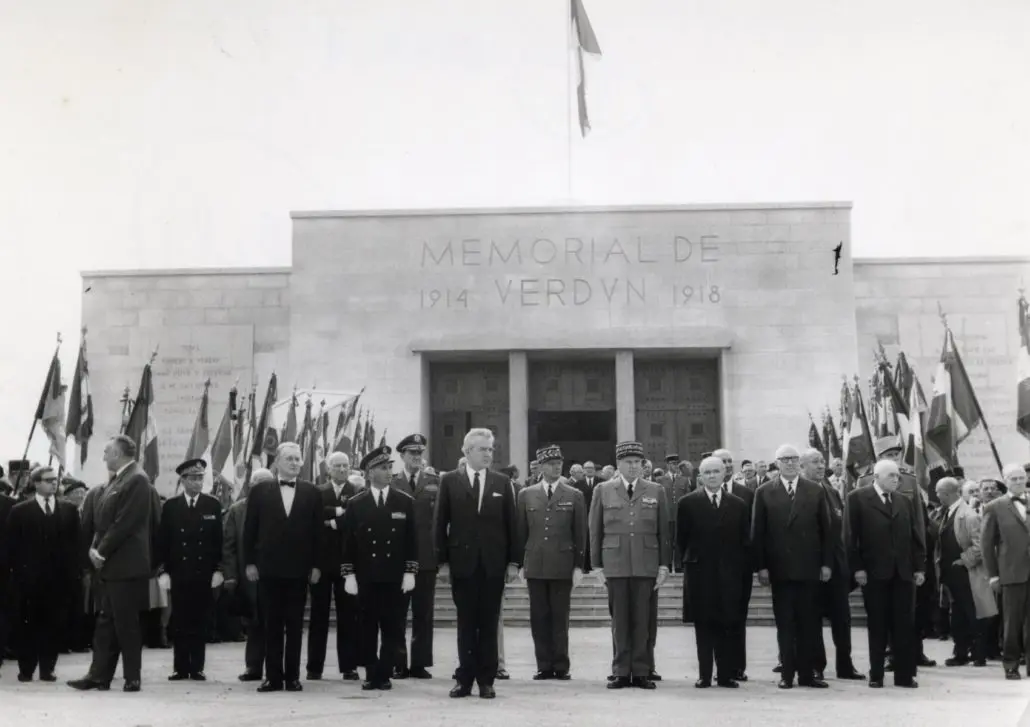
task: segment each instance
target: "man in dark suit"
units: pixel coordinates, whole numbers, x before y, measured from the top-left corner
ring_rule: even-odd
[[[478,683],[480,698],[496,697],[493,685],[498,669],[498,623],[505,582],[517,576],[518,555],[515,505],[512,486],[507,478],[489,470],[493,457],[494,436],[489,429],[472,429],[466,434],[463,449],[467,463],[464,469],[448,473],[442,478],[435,516],[435,539],[440,567],[449,567],[458,620],[459,669],[457,683],[450,693],[452,699],[470,696],[473,682]]]
[[[682,498],[677,505],[677,559],[684,568],[684,621],[694,621],[700,675],[694,687],[707,689],[712,684],[713,662],[717,668],[716,682],[720,687],[738,688],[736,677],[739,669],[736,653],[738,625],[747,619],[743,585],[752,575],[749,551],[750,533],[750,509],[742,499],[724,491],[723,478],[724,465],[719,458],[709,457],[700,463],[699,476],[702,487]]]
[[[148,477],[136,460],[137,448],[133,438],[118,434],[109,441],[104,450],[104,460],[113,479],[97,495],[92,522],[94,533],[89,551],[89,557],[95,569],[100,601],[93,642],[93,658],[87,677],[67,683],[78,690],[109,690],[120,655],[123,662],[124,692],[139,692],[141,687],[142,646],[141,613],[149,606],[149,583],[152,571],[152,549],[159,512],[155,512],[154,491]]]
[[[520,578],[528,581],[531,628],[537,666],[536,680],[570,680],[568,640],[572,589],[581,582],[583,559],[587,541],[587,526],[584,499],[580,490],[561,480],[562,456],[560,448],[553,445],[536,450],[544,480],[521,491],[517,497],[520,564]]]
[[[356,670],[358,663],[357,649],[359,637],[358,626],[358,605],[355,598],[345,593],[340,567],[345,530],[345,516],[349,501],[361,491],[347,480],[350,475],[350,460],[344,452],[334,452],[326,459],[330,481],[318,489],[323,508],[322,525],[323,541],[317,558],[321,577],[317,583],[310,586],[311,607],[307,649],[307,680],[320,680],[323,674],[329,630],[330,602],[335,597],[336,615],[336,649],[339,670],[344,680],[355,681],[359,678]]]
[[[410,604],[412,616],[410,670],[408,658],[407,639],[403,632],[399,640],[398,661],[394,673],[394,678],[407,678],[428,679],[432,677],[427,668],[433,665],[433,635],[437,566],[433,527],[433,518],[440,487],[438,477],[425,473],[423,457],[427,442],[424,436],[416,433],[403,438],[397,446],[403,465],[402,470],[393,476],[392,486],[413,497],[415,512],[414,525],[418,549],[418,571],[415,577],[415,588],[410,594],[404,594],[402,608],[402,629],[406,630],[406,615]]]
[[[0,665],[1,667],[6,654],[9,634],[11,630],[9,607],[10,597],[10,567],[7,548],[3,545],[8,542],[6,529],[10,513],[17,502],[6,494],[0,493]]]
[[[1023,466],[1012,463],[1004,468],[1003,475],[1008,492],[992,502],[985,508],[981,541],[982,554],[992,589],[1001,592],[1003,629],[1003,663],[1006,679],[1020,680],[1019,667],[1021,657],[1030,659],[1030,523],[1028,519],[1027,488],[1027,476]]]
[[[257,582],[266,635],[266,657],[265,680],[259,688],[259,692],[302,691],[299,676],[304,612],[308,583],[317,584],[321,578],[318,564],[324,519],[322,498],[314,485],[297,479],[303,463],[300,447],[294,443],[283,443],[278,448],[275,462],[278,473],[276,479],[253,487],[248,497],[244,536],[244,552],[248,562],[245,570],[248,581]]]
[[[596,487],[601,481],[598,476],[596,464],[591,461],[587,461],[582,465],[583,471],[583,480],[569,483],[583,495],[586,512],[589,513],[594,491]],[[585,548],[583,567],[583,571],[585,574],[590,572],[592,567],[590,559],[589,544]]]
[[[0,545],[8,550],[9,565],[17,601],[19,682],[30,682],[37,667],[41,681],[56,682],[55,669],[67,621],[70,616],[71,598],[79,571],[79,518],[75,507],[56,498],[58,483],[57,473],[51,467],[36,467],[31,474],[36,496],[13,507],[9,516],[6,538]]]
[[[169,586],[174,630],[173,672],[168,681],[207,681],[204,672],[206,656],[205,628],[213,603],[212,590],[222,585],[224,578],[221,568],[223,538],[221,505],[215,497],[201,492],[207,465],[203,458],[183,461],[176,469],[183,494],[166,500],[163,506],[159,529],[156,564],[163,572],[159,579]]]
[[[747,673],[746,619],[753,588],[754,574],[750,565],[741,575],[744,618],[731,620],[728,625],[729,631],[728,664],[733,663],[732,678],[738,682],[746,682],[748,678]],[[721,488],[725,494],[732,495],[743,501],[748,509],[749,528],[754,506],[755,493],[745,485],[731,479],[725,474],[732,466],[732,455],[728,450],[722,449],[712,455],[723,462],[722,474],[723,480]]]
[[[852,575],[847,563],[847,553],[844,535],[844,503],[840,495],[827,479],[824,455],[818,449],[808,448],[801,454],[801,476],[821,485],[829,504],[832,551],[832,573],[829,581],[819,586],[820,620],[825,616],[829,619],[835,652],[835,669],[837,678],[844,680],[864,680],[865,676],[855,669],[852,660],[850,593],[853,588]],[[827,657],[821,626],[818,630],[814,665],[816,678],[822,680],[827,666]]]
[[[916,513],[916,504],[898,492],[899,472],[896,464],[888,460],[881,460],[875,464],[873,485],[856,489],[849,494],[847,502],[848,528],[848,559],[856,580],[863,590],[868,622],[870,660],[869,687],[883,688],[885,650],[889,638],[894,647],[894,682],[897,687],[915,688],[915,651],[913,646],[915,609],[915,588],[923,583],[926,558],[924,532]]]
[[[775,455],[780,469],[780,477],[759,487],[755,495],[752,535],[752,545],[760,582],[772,585],[773,604],[782,668],[780,689],[793,688],[795,674],[801,686],[826,688],[828,683],[813,676],[817,633],[821,625],[818,602],[819,584],[830,581],[833,556],[829,507],[821,485],[799,476],[800,458],[798,451],[790,445],[782,445]]]

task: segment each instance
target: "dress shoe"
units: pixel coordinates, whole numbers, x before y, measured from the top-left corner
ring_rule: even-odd
[[[189,677],[189,675],[185,673],[175,672],[168,677],[168,681],[172,681],[173,682],[187,680]]]
[[[126,680],[123,686],[123,692],[128,693],[136,693],[141,691],[141,684],[140,680]]]
[[[798,682],[799,686],[808,687],[806,688],[826,689],[829,685],[825,680],[814,678],[803,681],[799,680]]]
[[[944,663],[946,667],[959,667],[964,666],[970,663],[968,658],[952,657],[946,659]]]
[[[657,673],[653,671],[649,673],[647,679],[648,679],[654,682],[662,681],[662,676]]]
[[[393,678],[403,680],[409,678],[411,672],[406,668],[395,668],[393,674]]]
[[[409,673],[410,677],[416,679],[432,679],[432,675],[423,667],[417,667],[411,669]]]
[[[190,674],[189,679],[192,681],[203,682],[207,681],[207,676],[201,671]]]
[[[452,675],[452,679],[456,681],[458,681],[459,677],[459,673],[457,669],[456,669]]]
[[[775,673],[782,673],[783,667],[781,666],[783,665],[778,663],[773,669],[772,671]]]
[[[320,681],[322,678],[322,674],[318,672],[312,672],[308,671],[306,675],[306,680],[311,681]]]
[[[695,688],[702,689],[711,687],[711,681],[712,680],[708,679],[698,678],[694,684]]]
[[[817,680],[823,681],[825,680],[824,675],[824,671],[820,670],[815,672],[814,673],[814,678]]]
[[[546,680],[550,680],[554,678],[554,673],[550,671],[539,671],[533,676],[533,680],[539,681]]]
[[[635,677],[632,681],[632,686],[638,688],[648,690],[653,690],[657,688],[655,681],[648,677]]]
[[[894,686],[900,688],[909,688],[913,689],[918,688],[918,682],[914,679],[910,679],[899,682],[895,681]]]
[[[389,679],[385,679],[387,680],[382,681],[377,684],[377,690],[382,691],[388,691],[392,690],[392,683]]]
[[[362,683],[361,688],[364,691],[373,691],[377,689],[377,684],[371,680],[367,680]]]
[[[25,674],[19,673],[17,678],[19,682],[26,683],[33,681],[33,674]]]
[[[462,698],[469,697],[472,692],[471,686],[461,685],[463,684],[458,684],[450,690],[449,695],[452,698]]]
[[[242,682],[246,682],[261,681],[263,680],[262,674],[258,673],[250,672],[244,672],[238,676],[238,680]]]
[[[356,670],[350,670],[342,672],[342,679],[345,681],[360,681],[360,676]]]
[[[560,672],[555,672],[554,679],[561,681],[567,681],[571,680],[571,674],[565,670]]]
[[[778,684],[778,689],[792,689],[794,686],[793,680],[781,679]]]
[[[77,690],[84,691],[90,690],[105,691],[109,691],[110,687],[110,683],[97,681],[87,678],[69,681],[68,680],[67,685]]]
[[[976,659],[971,661],[972,666],[977,667],[986,667],[987,663],[986,659]]]
[[[510,676],[508,672],[504,669],[499,669],[496,674],[495,678],[499,680],[509,680]]]
[[[479,694],[480,698],[485,699],[493,699],[496,697],[496,693],[494,687],[489,685],[479,685]]]
[[[937,661],[928,658],[925,654],[921,654],[917,662],[917,667],[937,667]]]
[[[616,680],[618,678],[615,674],[612,674],[608,675],[607,680],[608,682],[612,682]]]
[[[718,679],[717,682],[717,686],[723,688],[729,688],[734,689],[739,688],[739,683],[734,680],[730,679]]]
[[[258,687],[257,692],[262,693],[280,692],[283,691],[283,687],[282,683],[274,683],[266,680]]]
[[[41,673],[39,677],[40,681],[47,682],[56,682],[58,677],[52,672],[45,673]]]
[[[629,677],[617,677],[607,682],[607,689],[623,689],[632,686],[632,683]]]
[[[866,679],[865,675],[859,672],[853,667],[850,670],[837,672],[837,679],[842,680],[853,680],[857,681]]]
[[[299,692],[303,691],[303,686],[299,680],[291,680],[286,682],[285,689],[289,692]]]
[[[883,680],[879,679],[869,679],[869,688],[882,689],[883,687]]]
[[[737,682],[747,682],[748,678],[747,673],[741,670],[735,673],[732,677],[733,680]]]
[[[1018,669],[1006,669],[1005,672],[1005,678],[1008,680],[1020,680],[1021,676]]]
[[[949,641],[951,637],[947,634],[941,634],[936,637],[940,641]]]

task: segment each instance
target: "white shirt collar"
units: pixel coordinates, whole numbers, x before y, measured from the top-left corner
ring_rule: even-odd
[[[873,486],[882,502],[883,501],[887,493],[880,487],[878,483],[874,481]]]
[[[954,502],[949,508],[946,515],[946,518],[951,517],[954,512],[958,509],[963,500],[960,498]]]
[[[477,470],[473,470],[470,466],[466,465],[466,471],[470,484],[474,484],[475,474],[478,472],[480,476],[480,483],[481,487],[485,485],[486,473],[486,469]]]
[[[781,481],[785,488],[785,489],[789,490],[793,489],[796,490],[799,479],[797,475],[793,479],[789,480],[781,476]]]
[[[47,499],[50,501],[51,511],[52,513],[56,508],[56,503],[55,498],[52,494],[49,498],[45,498],[37,493],[35,496],[35,498],[41,509],[45,512]]]
[[[134,461],[130,461],[124,465],[120,468],[119,468],[115,474],[116,478],[121,476],[125,471],[135,463]]]
[[[384,502],[388,496],[390,488],[388,484],[380,490],[375,490],[377,489],[373,487],[369,487],[377,503]]]
[[[714,494],[717,504],[721,501],[721,496],[725,493],[724,486],[726,485],[721,485],[719,489],[715,493],[710,492],[707,488],[701,487],[704,491],[707,498],[710,500]]]

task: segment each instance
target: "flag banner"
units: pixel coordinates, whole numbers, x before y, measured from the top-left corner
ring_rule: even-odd
[[[298,422],[297,399],[296,391],[295,390],[290,401],[291,405],[287,407],[285,414],[285,422],[280,433],[280,443],[298,443]],[[276,413],[275,408],[272,413]]]
[[[338,416],[332,451],[345,453],[352,457],[354,447],[354,433],[352,426],[356,418],[360,400],[365,390],[364,387],[340,408]]]
[[[260,416],[257,420],[257,427],[252,437],[252,448],[251,453],[252,457],[259,457],[263,454],[274,457],[278,443],[278,428],[273,415],[273,408],[277,398],[277,377],[274,372],[270,378]]]
[[[298,440],[301,449],[302,461],[302,468],[300,474],[300,479],[309,482],[314,482],[314,462],[313,449],[314,437],[312,413],[312,401],[310,397],[306,401],[302,428]]]
[[[1030,305],[1021,293],[1018,305],[1020,343],[1017,355],[1017,411],[1016,422],[1017,430],[1025,437],[1030,439]]]
[[[849,399],[849,409],[851,418],[844,438],[843,455],[845,467],[856,476],[861,475],[876,462],[870,427],[860,389],[856,381]]]
[[[49,454],[58,461],[61,467],[65,467],[66,439],[65,404],[66,387],[61,383],[61,367],[58,353],[55,352],[48,371],[34,418],[39,421],[50,443]]]
[[[926,424],[925,439],[943,456],[949,467],[959,466],[958,447],[981,421],[979,405],[950,330],[946,330],[941,356],[934,379],[934,389]]]
[[[808,434],[808,438],[809,446],[825,454],[826,450],[823,443],[818,429],[814,421],[810,418],[810,426]]]
[[[79,461],[80,467],[84,465],[88,457],[88,443],[93,433],[94,419],[93,405],[90,386],[87,359],[85,334],[80,347],[75,371],[71,387],[68,413],[65,432],[69,436],[74,437],[79,447]]]
[[[203,457],[208,448],[210,438],[208,417],[210,380],[205,382],[199,409],[187,448],[184,459],[195,459]]]
[[[153,484],[160,473],[157,423],[152,408],[154,398],[151,366],[148,362],[144,367],[139,390],[129,418],[125,433],[136,442],[139,462]]]
[[[571,23],[573,28],[576,54],[576,65],[578,74],[577,91],[578,118],[582,136],[585,137],[590,129],[590,125],[586,102],[586,84],[584,62],[584,53],[601,57],[601,51],[598,41],[586,12],[582,0],[570,0]]]
[[[831,413],[828,406],[824,415],[823,428],[823,436],[824,444],[827,448],[828,459],[840,458],[842,453],[840,440],[839,440]]]
[[[210,446],[211,468],[215,473],[220,473],[231,481],[235,481],[234,468],[235,463],[233,455],[234,441],[233,420],[237,391],[234,386],[230,391],[229,399],[220,422]]]

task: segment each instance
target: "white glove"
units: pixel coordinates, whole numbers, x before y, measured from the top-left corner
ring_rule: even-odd
[[[344,514],[344,508],[338,506],[336,509],[336,517],[342,517]]]
[[[526,584],[525,572],[525,568],[523,567],[518,569],[518,578],[520,583]]]
[[[660,565],[656,580],[655,590],[658,590],[668,577],[669,573],[669,568]]]
[[[344,588],[346,593],[352,596],[358,596],[358,585],[355,576],[349,575],[345,577]]]
[[[401,589],[402,593],[409,593],[415,589],[415,575],[412,573],[404,573],[402,580]]]
[[[162,573],[158,578],[158,583],[159,587],[163,590],[170,590],[171,582],[170,576],[166,573]]]
[[[224,578],[223,574],[219,571],[215,571],[212,575],[211,582],[211,588],[215,589],[221,586],[224,582]]]
[[[602,585],[606,583],[606,579],[602,569],[594,569],[592,572],[596,574],[599,580]]]
[[[324,524],[332,529],[336,530],[337,528],[336,521],[334,520],[327,520]]]
[[[574,588],[580,585],[583,579],[583,571],[579,568],[575,568],[572,575],[572,580]]]

